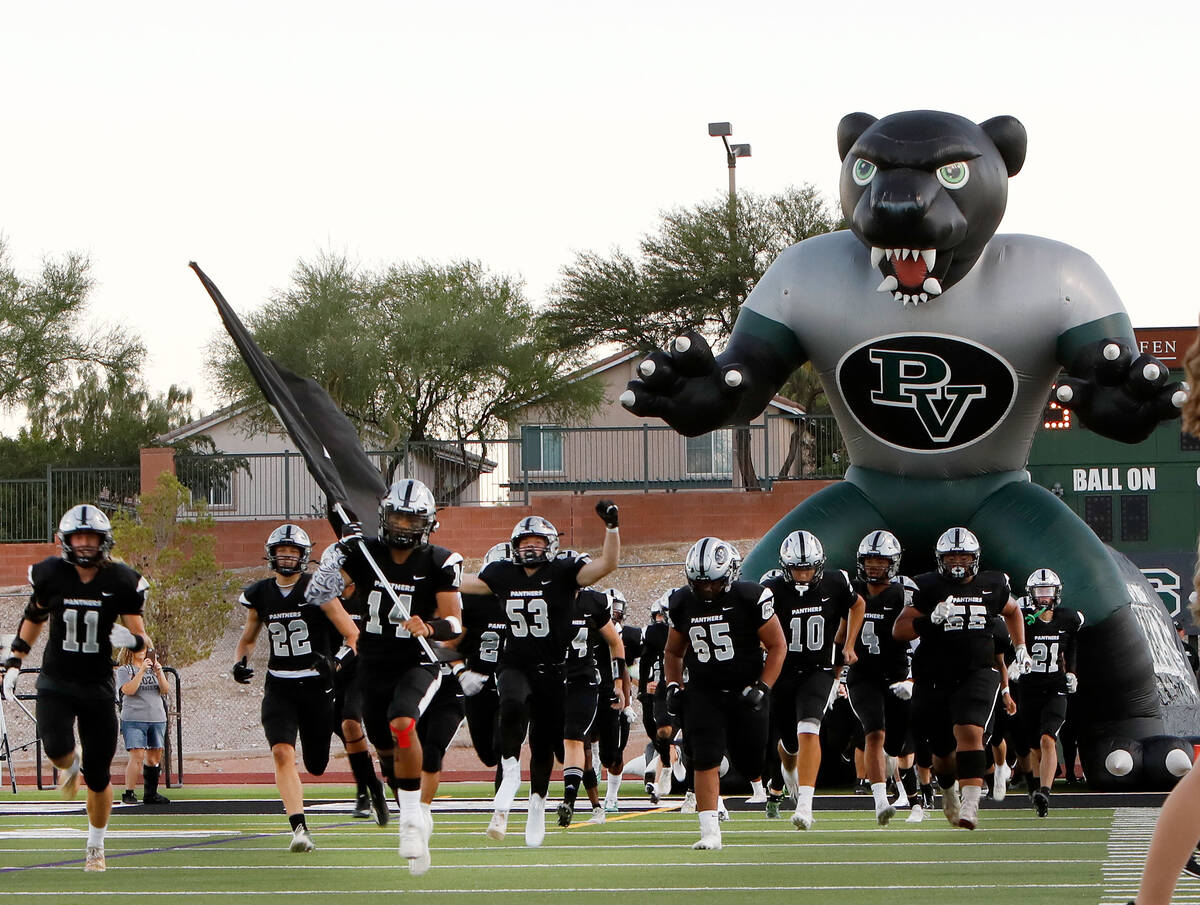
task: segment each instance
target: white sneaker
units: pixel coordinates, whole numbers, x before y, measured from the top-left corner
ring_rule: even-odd
[[[431,865],[431,858],[429,844],[433,828],[431,815],[426,813],[422,810],[422,821],[421,834],[423,846],[421,855],[408,861],[411,875],[420,876],[427,872]]]
[[[965,829],[972,830],[976,828],[978,820],[978,811],[979,805],[977,800],[965,800],[961,802],[958,818],[957,826]]]
[[[794,827],[799,830],[807,830],[811,828],[814,822],[814,818],[811,810],[805,810],[797,809],[791,818],[791,822]]]
[[[508,818],[508,812],[495,811],[484,834],[493,841],[501,841],[505,838]]]
[[[419,816],[415,821],[410,817],[408,821],[402,822],[400,826],[398,851],[401,858],[409,860],[419,858],[422,854],[424,848],[423,829],[419,821]]]
[[[289,850],[294,853],[310,852],[316,847],[311,836],[306,827],[301,826],[296,828],[289,846]]]
[[[721,797],[718,797],[717,810],[718,820],[721,822],[725,822],[731,819],[730,813]]]
[[[592,814],[587,822],[591,824],[600,824],[606,822],[606,811],[604,807],[598,806],[592,808]]]
[[[691,847],[695,850],[722,850],[722,840],[720,835],[702,835],[700,839]]]
[[[925,816],[923,808],[920,804],[913,804],[910,814],[905,820],[906,823],[919,823],[923,821]]]
[[[86,858],[84,867],[84,871],[89,872],[102,872],[106,870],[106,865],[104,848],[100,846],[87,846],[86,851]]]
[[[961,808],[961,800],[957,781],[951,788],[941,790],[942,800],[942,810],[950,825],[957,827]]]
[[[897,812],[897,808],[893,804],[889,804],[881,808],[876,810],[876,817],[878,825],[883,826],[887,825]]]
[[[756,793],[746,799],[745,804],[765,804],[767,800],[767,797],[765,789],[760,793]]]
[[[680,813],[696,813],[696,800],[694,792],[689,791],[685,795],[683,802],[680,809]]]
[[[993,778],[992,798],[999,803],[1005,799],[1007,791],[1007,784],[1012,772],[1011,768],[1006,763],[1002,763],[995,768]]]
[[[76,750],[71,764],[63,773],[58,786],[58,790],[63,798],[70,800],[76,797],[80,778],[81,758],[80,753]],[[104,858],[101,853],[101,861]]]
[[[545,835],[545,800],[541,795],[531,794],[529,798],[527,819],[525,831],[525,841],[527,846],[538,847],[543,843]]]

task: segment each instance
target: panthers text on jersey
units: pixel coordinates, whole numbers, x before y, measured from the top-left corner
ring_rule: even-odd
[[[910,642],[894,640],[892,630],[896,619],[917,586],[909,579],[897,575],[879,594],[871,596],[866,582],[852,581],[852,588],[865,602],[864,620],[855,647],[858,660],[851,668],[859,675],[876,677],[891,683],[905,679],[909,673],[908,651]]]
[[[689,687],[696,685],[719,690],[740,690],[760,678],[764,662],[758,632],[775,614],[772,590],[750,582],[736,581],[710,602],[703,600],[688,586],[677,588],[668,598],[668,620],[670,627],[684,636],[688,642],[683,662]]]
[[[828,669],[833,667],[836,653],[835,637],[842,619],[846,618],[857,596],[845,572],[838,570],[832,570],[822,575],[819,581],[806,586],[798,586],[787,576],[769,579],[764,586],[774,593],[775,609],[788,643],[787,654],[783,669],[788,674],[813,669]]]
[[[575,599],[579,590],[577,575],[590,558],[585,556],[561,556],[536,568],[532,574],[528,574],[525,566],[507,561],[498,561],[488,564],[478,576],[501,602],[510,628],[501,656],[501,664],[522,667],[546,665],[562,665],[566,658],[567,648],[574,636],[572,621],[575,611]]]
[[[358,641],[358,653],[367,663],[385,661],[390,666],[426,662],[420,643],[404,626],[406,619],[361,553],[356,550],[345,559],[342,567],[354,585],[353,607],[365,616]],[[457,591],[461,583],[463,563],[461,555],[441,547],[425,543],[414,548],[402,564],[392,561],[389,547],[373,538],[366,541],[368,551],[385,576],[402,604],[406,606],[410,615],[429,621],[437,611],[437,593],[445,591]]]
[[[89,583],[81,581],[75,566],[58,557],[51,557],[30,566],[29,579],[38,607],[49,611],[49,635],[37,684],[38,689],[93,695],[113,700],[115,693],[110,634],[118,616],[142,614],[148,583],[139,573],[122,563],[110,562],[104,564]]]
[[[490,594],[462,594],[462,614],[463,634],[457,645],[457,650],[462,656],[468,669],[484,674],[491,674],[496,671],[501,650],[508,633],[509,625],[503,609],[495,596]]]
[[[962,676],[977,669],[995,667],[995,647],[991,617],[999,615],[1010,600],[1009,576],[997,571],[982,571],[965,584],[950,580],[935,572],[924,573],[915,577],[916,589],[911,603],[922,615],[929,616],[940,602],[947,601],[952,604],[952,612],[940,626],[930,621],[921,633],[921,642],[913,657],[914,677],[920,680]]]
[[[278,677],[301,677],[311,675],[326,665],[331,652],[341,640],[341,635],[333,626],[319,606],[306,602],[304,593],[311,576],[303,573],[294,585],[286,589],[280,588],[274,578],[263,579],[247,587],[238,600],[243,606],[254,611],[267,633],[269,645],[268,672]]]

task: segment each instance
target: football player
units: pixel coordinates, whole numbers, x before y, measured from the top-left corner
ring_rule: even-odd
[[[578,591],[571,626],[572,637],[567,648],[563,743],[564,754],[563,761],[564,794],[557,810],[557,820],[560,827],[570,826],[579,789],[584,777],[585,759],[585,744],[597,719],[597,710],[602,700],[606,711],[616,706],[615,716],[624,705],[625,662],[624,647],[610,613],[610,598],[606,593],[585,588]],[[598,665],[592,642],[593,633],[603,639],[607,649],[602,670]],[[596,788],[594,773],[589,788]],[[619,671],[614,678],[614,665]]]
[[[668,711],[682,719],[695,775],[696,798],[701,834],[693,849],[718,850],[722,845],[718,814],[719,770],[724,755],[745,776],[761,776],[769,732],[767,708],[769,696],[785,659],[786,642],[774,610],[773,592],[752,582],[731,581],[737,557],[733,546],[713,536],[696,541],[685,558],[686,585],[672,592],[667,603],[669,634],[665,651],[665,675]]]
[[[142,615],[148,583],[138,572],[109,558],[115,541],[108,517],[94,505],[78,505],[65,512],[57,527],[61,555],[42,560],[28,569],[32,592],[4,664],[3,697],[15,700],[17,680],[24,660],[36,642],[44,625],[49,621],[49,634],[37,683],[36,716],[39,736],[47,757],[63,774],[58,788],[65,799],[74,799],[82,772],[87,788],[88,827],[84,871],[105,871],[104,838],[112,807],[111,763],[116,751],[117,728],[116,699],[112,660],[114,647],[137,651],[149,646]],[[74,734],[77,721],[79,736],[78,746]]]
[[[857,661],[849,668],[846,682],[850,704],[862,725],[865,737],[864,764],[879,825],[887,825],[897,809],[887,799],[886,758],[904,755],[909,723],[909,702],[912,692],[907,643],[892,638],[892,627],[916,585],[898,575],[902,552],[898,539],[888,531],[878,530],[866,535],[859,544],[857,555],[857,580],[851,585],[865,605],[862,627],[856,646]]]
[[[578,589],[596,583],[618,566],[620,546],[617,505],[602,499],[595,507],[606,528],[601,557],[595,561],[586,556],[557,557],[560,535],[549,521],[536,515],[522,519],[514,528],[511,538],[514,562],[493,561],[477,575],[464,578],[463,591],[474,594],[494,594],[503,604],[510,629],[498,661],[497,686],[500,700],[501,782],[494,800],[494,813],[485,834],[493,840],[502,840],[507,832],[508,814],[520,783],[519,751],[528,731],[530,746],[530,794],[525,836],[526,845],[539,846],[545,835],[545,800],[556,753],[561,754],[564,720],[565,688],[564,673],[567,648],[574,636],[571,625]]]
[[[915,576],[916,590],[893,626],[893,637],[901,641],[922,640],[914,655],[913,719],[918,731],[924,734],[932,751],[934,772],[943,795],[943,811],[951,825],[973,830],[977,824],[980,795],[987,762],[984,746],[984,730],[1001,687],[1011,706],[1006,677],[997,669],[990,616],[1002,614],[1014,643],[1018,668],[1025,671],[1032,664],[1025,646],[1021,613],[1010,593],[1008,576],[1001,572],[980,572],[980,542],[968,529],[957,526],[944,532],[935,544],[936,571]]]
[[[306,770],[313,775],[322,775],[328,763],[335,721],[331,650],[334,636],[354,649],[359,631],[336,598],[314,607],[304,597],[311,576],[306,572],[312,547],[308,534],[296,524],[284,524],[271,531],[265,544],[266,560],[273,576],[251,584],[242,593],[239,601],[246,610],[245,628],[236,648],[231,675],[236,682],[248,685],[255,674],[247,661],[264,626],[269,640],[268,670],[261,707],[261,722],[272,753],[277,788],[293,833],[289,848],[293,852],[309,852],[315,847],[305,819],[302,787],[296,765],[296,742],[299,735]]]
[[[1031,796],[1038,817],[1048,816],[1050,789],[1057,771],[1057,747],[1058,735],[1066,718],[1067,696],[1078,689],[1078,681],[1075,673],[1077,632],[1083,627],[1084,617],[1080,612],[1061,606],[1063,587],[1059,576],[1050,569],[1042,568],[1031,573],[1026,582],[1026,596],[1022,601],[1025,612],[1025,638],[1032,660],[1031,670],[1018,679],[1021,705],[1017,716],[1020,726],[1021,753],[1029,752],[1032,759],[1032,771],[1041,782]]]
[[[671,766],[672,739],[679,726],[667,711],[665,704],[667,687],[663,680],[664,656],[669,629],[666,620],[666,606],[673,589],[654,601],[650,608],[650,621],[642,632],[641,655],[638,668],[638,696],[642,712],[643,727],[648,738],[644,761],[644,775],[645,791],[654,805],[660,801],[660,790],[665,793]],[[657,760],[659,766],[657,772],[654,765]]]
[[[612,655],[611,645],[601,632],[593,632],[589,641],[601,677],[611,677],[613,684],[610,692],[608,685],[602,682],[597,710],[597,716],[592,735],[597,747],[597,762],[607,769],[607,784],[604,805],[599,815],[593,814],[594,822],[602,822],[605,813],[613,813],[619,810],[618,801],[624,763],[624,752],[633,715],[631,708],[631,679],[626,664],[637,661],[641,654],[641,629],[624,624],[627,602],[625,597],[617,588],[607,588],[605,592],[612,621],[624,651],[624,660],[617,660]],[[585,770],[585,788],[588,777]]]
[[[791,821],[797,829],[806,830],[813,825],[812,802],[821,758],[820,735],[821,721],[837,682],[836,663],[839,647],[842,660],[847,666],[857,662],[855,647],[862,623],[866,604],[852,586],[846,573],[839,570],[825,571],[826,556],[819,540],[808,531],[795,531],[786,536],[780,547],[780,563],[784,577],[768,579],[763,586],[774,596],[774,608],[787,642],[787,653],[779,679],[772,692],[771,713],[779,745],[784,780],[797,805]]]
[[[417,726],[441,685],[441,670],[420,640],[449,641],[461,634],[461,602],[459,592],[463,562],[462,555],[430,543],[429,538],[437,526],[435,499],[421,481],[406,479],[393,483],[379,504],[379,538],[364,538],[358,525],[348,526],[340,543],[328,548],[306,594],[310,602],[323,603],[341,595],[350,584],[358,606],[366,616],[359,642],[359,664],[365,727],[399,807],[399,852],[415,875],[429,868],[428,842],[432,832],[432,811],[421,802],[422,748]]]

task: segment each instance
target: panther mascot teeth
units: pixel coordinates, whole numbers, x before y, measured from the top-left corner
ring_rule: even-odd
[[[930,570],[935,539],[949,526],[968,526],[982,543],[985,567],[1019,577],[1050,564],[1063,580],[1065,602],[1085,615],[1071,718],[1079,728],[1087,775],[1092,784],[1126,788],[1168,784],[1175,778],[1164,764],[1183,742],[1169,737],[1200,717],[1197,687],[1152,660],[1150,637],[1160,633],[1151,590],[1127,559],[1112,551],[1056,496],[1031,482],[1025,464],[1051,390],[1090,430],[1125,443],[1141,442],[1162,421],[1177,416],[1187,392],[1157,359],[1138,354],[1129,318],[1109,280],[1090,257],[1065,244],[1034,236],[996,234],[1007,203],[1008,179],[1020,171],[1026,155],[1026,129],[1010,115],[976,122],[941,111],[908,111],[878,119],[861,112],[844,117],[838,128],[841,206],[849,229],[808,239],[783,251],[746,299],[726,348],[715,357],[703,337],[693,332],[650,354],[620,399],[634,415],[658,417],[689,437],[757,417],[795,368],[811,361],[838,422],[851,463],[845,479],[809,497],[775,526],[744,561],[745,574],[759,575],[772,566],[783,536],[805,529],[821,538],[832,564],[851,566],[860,537],[884,527],[902,540],[906,575]]]

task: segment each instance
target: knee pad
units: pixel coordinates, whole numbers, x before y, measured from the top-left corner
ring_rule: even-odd
[[[985,773],[987,765],[985,752],[981,750],[974,751],[961,751],[957,753],[957,771],[959,779],[982,779]]]
[[[410,718],[403,718],[407,720],[407,724],[401,728],[397,728],[394,724],[390,724],[391,732],[396,741],[396,747],[400,749],[408,749],[412,747],[413,742],[413,738],[416,732],[416,721]]]
[[[90,771],[83,771],[83,778],[89,790],[97,793],[101,792],[109,786],[111,781],[111,774],[109,769],[94,768]]]
[[[819,735],[821,726],[820,720],[806,719],[800,720],[797,724],[797,735]]]
[[[443,752],[437,748],[432,746],[423,748],[422,755],[422,768],[423,772],[434,774],[440,773],[442,769],[444,756]]]

